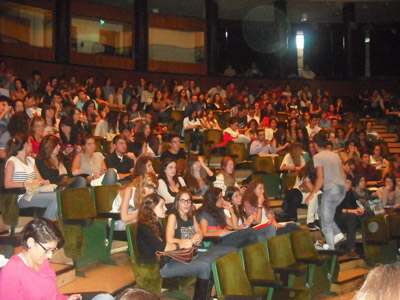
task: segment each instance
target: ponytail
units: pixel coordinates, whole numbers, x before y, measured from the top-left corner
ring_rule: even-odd
[[[11,156],[15,156],[17,155],[19,151],[23,150],[24,145],[28,142],[29,138],[29,137],[26,133],[18,132],[20,133],[16,133],[13,138],[12,138],[7,142],[6,149],[7,157],[6,159],[10,158]]]

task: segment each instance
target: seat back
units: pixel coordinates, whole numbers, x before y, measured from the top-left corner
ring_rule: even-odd
[[[362,223],[362,228],[363,236],[366,241],[379,242],[383,242],[388,241],[390,240],[390,236],[389,227],[385,216],[378,216],[372,218],[364,219]]]
[[[279,267],[284,268],[296,263],[296,261],[292,251],[289,236],[285,234],[268,239],[267,241],[268,249],[269,253],[270,261],[272,268]]]
[[[245,267],[245,271],[249,280],[263,279],[264,280],[275,280],[273,271],[270,264],[266,247],[264,243],[260,241],[260,243],[253,244],[244,248],[240,249],[240,255],[242,259],[243,263]],[[259,296],[267,294],[269,288],[261,287],[252,287],[253,295],[259,295]]]
[[[60,220],[77,219],[91,219],[95,218],[97,214],[95,206],[89,188],[80,188],[78,189],[66,189],[62,191],[57,192],[58,210],[59,218]]]
[[[205,142],[211,142],[215,144],[218,144],[222,142],[223,138],[223,131],[216,129],[207,129],[209,130],[205,130],[204,133]]]
[[[106,213],[111,211],[113,202],[119,192],[121,188],[121,186],[116,184],[117,185],[101,186],[97,186],[93,188],[93,194],[95,201],[96,209],[97,213]]]
[[[239,255],[236,251],[222,257],[213,262],[212,267],[214,278],[216,285],[218,298],[231,295],[240,296],[251,296],[252,292],[250,284],[245,272]]]
[[[19,208],[17,200],[18,198],[18,194],[6,193],[2,191],[0,194],[0,198],[1,214],[3,223],[12,227],[13,228],[18,225],[19,213]]]
[[[136,260],[139,256],[140,258],[140,252],[137,243],[137,235],[138,225],[137,223],[127,224],[126,228],[128,243],[128,250],[131,257],[135,256]]]
[[[277,172],[281,172],[280,167],[284,158],[285,157],[281,155],[276,157],[275,158],[275,164],[274,162],[275,167],[275,171]]]
[[[314,246],[314,244],[310,233],[308,229],[300,229],[302,230],[295,231],[290,233],[290,236],[293,254],[296,259],[301,259],[313,257],[317,255],[319,255],[318,254]]]
[[[283,191],[292,189],[294,186],[296,181],[297,175],[297,173],[284,173],[282,177],[282,189]]]
[[[235,163],[242,162],[248,159],[248,153],[246,145],[242,143],[238,143],[230,142],[227,145],[227,155],[231,156],[234,159]]]
[[[270,174],[275,173],[274,157],[263,157],[255,156],[252,161],[252,164],[253,172],[265,172]]]
[[[182,122],[184,118],[184,111],[176,110],[172,110],[170,116],[171,119],[175,122]]]
[[[389,217],[390,235],[393,238],[400,239],[400,215],[398,214],[394,215],[390,215]]]

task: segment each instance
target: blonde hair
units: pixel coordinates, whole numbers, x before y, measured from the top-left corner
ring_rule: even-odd
[[[384,265],[379,265],[371,270],[366,279],[364,283],[359,291],[353,299],[354,300],[379,300],[400,299],[400,262],[396,262],[396,263]]]
[[[294,164],[296,167],[300,167],[301,165],[301,154],[303,149],[301,143],[294,142],[296,143],[292,143],[290,147],[290,155],[292,159]]]
[[[145,188],[150,188],[154,189],[155,194],[158,188],[158,180],[157,176],[153,173],[145,173],[145,174],[139,177],[140,181],[137,187],[135,192],[134,199],[135,207],[140,207],[140,205],[145,197],[144,187]]]

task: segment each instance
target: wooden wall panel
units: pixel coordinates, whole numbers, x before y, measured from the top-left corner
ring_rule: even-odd
[[[113,21],[128,23],[134,23],[134,17],[133,6],[131,10],[121,9],[116,7],[99,5],[94,3],[72,0],[71,3],[71,16],[77,15],[79,16],[83,16],[102,19]]]
[[[105,68],[110,68],[123,69],[134,70],[134,62],[133,58],[126,58],[114,56],[97,55],[81,53],[78,53],[71,50],[70,57],[71,64],[94,66]]]
[[[193,74],[206,75],[207,72],[206,67],[204,64],[185,63],[179,62],[156,61],[149,61],[148,66],[148,70],[154,72],[162,72],[186,74]]]
[[[206,24],[205,19],[177,16],[170,15],[156,14],[149,13],[149,27],[156,27],[173,29],[193,31],[206,31]]]

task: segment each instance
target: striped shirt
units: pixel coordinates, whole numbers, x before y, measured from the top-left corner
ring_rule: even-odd
[[[31,157],[27,157],[26,159],[27,161],[27,165],[18,158],[16,156],[12,156],[7,160],[6,165],[6,167],[10,160],[14,163],[14,171],[12,179],[12,181],[17,182],[25,182],[31,179],[36,179],[35,174],[35,159]]]

